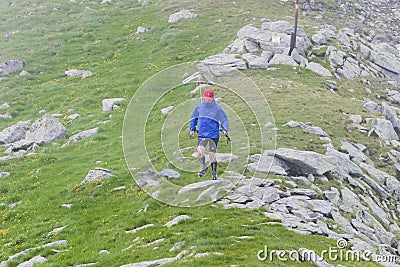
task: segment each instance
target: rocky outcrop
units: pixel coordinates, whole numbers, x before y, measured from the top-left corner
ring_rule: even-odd
[[[182,10],[176,13],[172,14],[171,14],[168,20],[169,23],[175,23],[182,19],[192,19],[197,18],[197,14],[194,13],[189,10]]]
[[[46,142],[50,142],[58,139],[62,139],[67,137],[67,131],[65,127],[55,118],[50,115],[45,115],[33,123],[30,128],[26,133],[25,140],[35,142],[33,143],[41,144]]]
[[[116,175],[112,174],[110,170],[103,168],[95,168],[92,170],[90,170],[85,178],[81,183],[81,185],[83,185],[87,183],[98,181],[115,176]]]

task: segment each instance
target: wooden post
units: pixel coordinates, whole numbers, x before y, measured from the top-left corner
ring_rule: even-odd
[[[289,54],[290,56],[293,50],[296,46],[297,32],[298,19],[299,3],[300,5],[299,0],[296,0],[295,5],[295,17],[294,32],[291,33],[291,40]]]

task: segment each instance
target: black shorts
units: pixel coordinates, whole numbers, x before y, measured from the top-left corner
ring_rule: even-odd
[[[219,138],[205,138],[199,137],[197,146],[201,146],[206,147],[208,143],[209,144],[210,152],[216,152],[217,150],[217,149]]]

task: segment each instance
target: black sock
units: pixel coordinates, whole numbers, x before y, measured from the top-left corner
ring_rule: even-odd
[[[205,156],[199,158],[200,162],[202,165],[202,169],[205,169],[206,167]]]
[[[216,173],[217,167],[217,162],[213,162],[211,163],[212,171],[215,171]]]

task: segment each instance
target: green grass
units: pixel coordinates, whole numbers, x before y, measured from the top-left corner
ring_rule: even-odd
[[[272,249],[296,249],[303,247],[319,251],[335,244],[332,240],[318,236],[302,236],[279,225],[270,225],[262,210],[225,210],[218,205],[211,204],[194,208],[179,208],[166,205],[151,198],[136,185],[127,168],[121,145],[122,125],[127,105],[112,112],[101,112],[101,99],[113,97],[124,97],[129,100],[140,86],[155,73],[176,64],[198,60],[221,51],[236,38],[236,32],[247,23],[260,26],[259,19],[266,17],[271,20],[282,19],[292,15],[292,4],[269,0],[268,5],[260,1],[194,1],[150,1],[151,5],[142,7],[135,1],[114,1],[110,4],[100,5],[100,1],[34,1],[23,0],[10,3],[4,0],[0,4],[0,33],[20,31],[9,38],[0,38],[1,51],[0,62],[10,59],[22,59],[31,75],[10,74],[0,81],[0,104],[8,101],[13,119],[0,121],[0,130],[23,120],[34,120],[40,117],[39,110],[68,115],[68,109],[83,115],[69,124],[65,118],[59,118],[68,128],[69,136],[98,126],[100,134],[64,148],[59,147],[67,140],[62,140],[42,146],[35,155],[0,163],[0,170],[11,172],[10,176],[0,180],[0,212],[0,261],[22,250],[65,238],[69,244],[57,253],[49,249],[40,249],[8,264],[13,267],[39,253],[48,258],[47,262],[37,266],[69,266],[97,261],[99,266],[113,266],[177,255],[168,251],[177,241],[186,241],[183,250],[195,245],[194,252],[222,252],[222,256],[183,259],[166,266],[228,266],[232,264],[243,266],[314,266],[309,263],[279,262],[260,262],[255,255],[266,245]],[[366,95],[358,81],[338,82],[339,91],[335,95],[325,88],[325,80],[301,68],[280,67],[276,72],[254,71],[245,72],[259,86],[269,102],[279,131],[277,140],[278,146],[312,150],[323,153],[324,149],[318,138],[304,134],[299,130],[281,126],[289,120],[308,122],[321,127],[331,135],[370,144],[369,148],[375,158],[383,149],[362,134],[345,130],[347,117],[338,108],[349,114],[367,114],[350,97],[361,99]],[[154,143],[148,147],[156,168],[170,167],[159,148],[160,142],[158,128],[165,118],[160,117],[159,108],[179,103],[180,98],[188,98],[185,92],[191,88],[184,88],[178,98],[167,95],[154,106],[147,128],[147,140]],[[80,183],[93,167],[103,167],[111,170],[117,177],[81,187]],[[192,8],[200,16],[195,20],[184,20],[174,24],[167,24],[168,15],[183,8]],[[65,77],[64,72],[73,68],[89,70],[95,74],[85,79]],[[226,95],[223,100],[234,104],[250,123],[254,118],[234,96]],[[191,215],[192,219],[171,228],[164,227],[165,223],[181,214]],[[181,147],[193,146],[195,141],[186,137],[187,123],[180,136]],[[154,222],[155,226],[132,235],[124,231]],[[160,238],[166,238],[158,250],[153,250],[154,246],[137,248]],[[196,181],[192,174],[184,174],[178,184],[182,185]],[[65,229],[56,235],[46,238],[48,232],[65,225]],[[139,35],[135,33],[137,26],[149,27],[151,31]],[[251,148],[252,153],[259,152],[260,143],[254,142]],[[132,244],[135,237],[141,237],[133,248],[123,251]],[[109,249],[110,255],[97,255],[101,249]],[[255,238],[239,240],[234,237],[248,235]],[[72,209],[62,209],[61,204],[72,204]],[[221,144],[221,151],[229,152],[229,146]],[[374,266],[366,263],[355,263],[351,266]],[[305,25],[312,25],[313,21],[303,17]],[[112,190],[123,185],[128,186],[124,191]],[[105,126],[95,123],[111,119]],[[346,88],[354,88],[358,93],[350,93]],[[20,201],[14,209],[7,206]],[[148,212],[138,212],[146,206]]]

